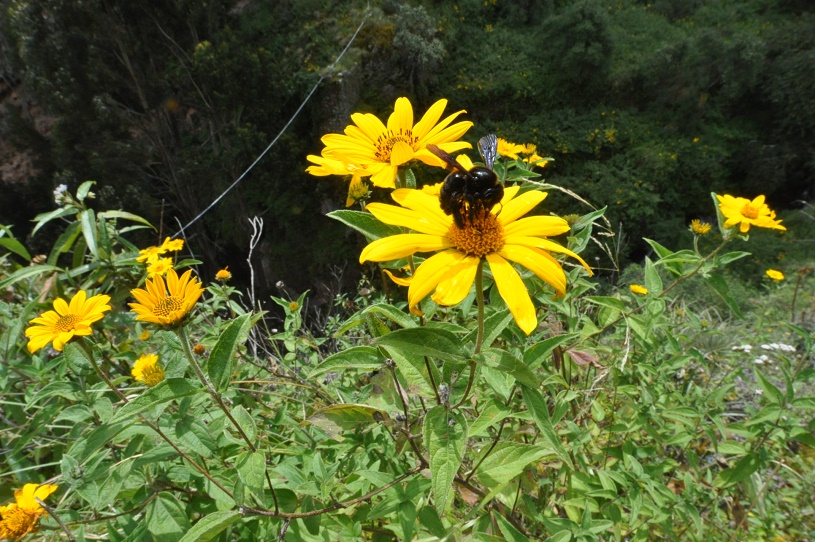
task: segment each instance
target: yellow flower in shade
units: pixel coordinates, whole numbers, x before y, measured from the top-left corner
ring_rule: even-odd
[[[149,339],[151,335],[148,331],[144,330],[139,336],[139,339],[143,341],[145,341]]]
[[[146,290],[138,288],[131,290],[131,294],[136,298],[137,302],[129,304],[132,311],[137,314],[136,320],[166,326],[178,324],[187,316],[203,293],[202,285],[197,278],[191,277],[192,271],[188,270],[179,278],[175,270],[171,269],[167,272],[166,279],[159,275],[146,278]]]
[[[300,307],[299,303],[295,301],[291,301],[289,305],[289,310],[293,312],[298,310]]]
[[[767,269],[765,273],[767,277],[768,277],[774,281],[777,282],[783,281],[785,278],[784,274],[780,271],[773,269]]]
[[[139,251],[139,255],[137,258],[137,262],[144,263],[151,263],[157,260],[162,255],[168,250],[162,246],[152,246],[145,249]]]
[[[306,158],[314,164],[306,169],[307,172],[315,176],[328,176],[330,175],[351,176],[346,204],[346,207],[350,207],[358,200],[368,195],[369,191],[367,186],[363,178],[372,174],[363,166],[359,166],[323,156],[310,155]]]
[[[464,110],[459,111],[440,120],[447,103],[445,99],[437,101],[414,126],[413,107],[407,98],[401,97],[396,100],[394,111],[389,117],[386,126],[373,114],[354,113],[351,117],[354,124],[346,127],[343,134],[327,134],[321,139],[325,146],[322,157],[361,167],[365,167],[374,186],[394,189],[398,168],[413,160],[419,160],[431,166],[444,167],[444,162],[428,150],[426,145],[433,144],[450,154],[472,146],[468,143],[457,140],[472,126],[472,122],[466,121],[451,124]]]
[[[232,275],[228,270],[228,266],[226,266],[226,267],[218,271],[215,276],[216,280],[221,281],[223,282],[228,280],[231,279]]]
[[[590,268],[577,254],[546,238],[564,233],[570,229],[565,220],[552,216],[535,216],[520,218],[543,200],[547,194],[539,191],[530,191],[518,196],[519,186],[505,187],[503,199],[488,212],[483,212],[471,220],[465,215],[464,228],[459,228],[451,217],[442,212],[438,198],[420,190],[402,189],[393,192],[392,197],[401,207],[378,203],[368,204],[367,209],[378,219],[387,224],[407,227],[417,233],[399,234],[375,240],[363,249],[360,261],[385,262],[424,252],[436,252],[419,266],[409,281],[408,302],[412,312],[422,299],[435,290],[432,299],[442,305],[454,305],[462,301],[471,290],[480,260],[488,263],[499,292],[522,330],[529,335],[537,326],[536,312],[522,279],[509,261],[520,263],[554,288],[558,295],[565,295],[566,277],[561,265],[549,252],[562,253],[577,259],[591,273]]]
[[[525,159],[524,157],[524,162],[533,166],[540,167],[545,167],[550,161],[546,159],[537,154],[533,154]]]
[[[724,224],[724,228],[730,228],[740,223],[740,233],[747,233],[751,225],[764,228],[776,229],[786,231],[785,227],[780,224],[781,220],[775,220],[776,213],[765,204],[765,196],[761,195],[752,200],[744,198],[727,195],[722,196],[716,195],[722,215],[727,219]]]
[[[29,339],[28,346],[29,353],[34,353],[52,341],[55,350],[62,351],[65,344],[75,336],[88,336],[92,334],[91,324],[103,318],[105,312],[111,310],[109,295],[96,295],[89,298],[84,290],[79,290],[69,303],[59,297],[53,302],[53,310],[48,311],[30,321],[31,326],[26,329],[25,334]]]
[[[648,291],[647,288],[644,287],[638,284],[631,284],[629,288],[631,292],[640,295],[647,295]]]
[[[25,536],[38,530],[38,524],[40,517],[45,511],[36,499],[44,500],[58,489],[58,485],[42,484],[25,484],[23,488],[15,490],[15,502],[0,507],[0,539],[19,540]]]
[[[164,380],[165,375],[163,369],[158,363],[158,356],[154,354],[144,354],[136,361],[131,372],[134,379],[151,387],[156,385]]]
[[[184,239],[171,239],[170,237],[166,237],[165,240],[160,247],[166,251],[172,251],[176,252],[182,250],[184,245]]]
[[[701,236],[707,235],[711,230],[712,227],[711,224],[702,221],[698,219],[693,219],[690,226],[691,232],[696,235]]]
[[[173,260],[170,258],[158,258],[152,262],[148,262],[147,273],[148,271],[148,276],[152,277],[157,275],[164,276],[171,269],[173,269]]]
[[[519,153],[523,153],[526,149],[525,145],[513,143],[501,138],[497,138],[498,145],[497,146],[497,150],[498,154],[506,158],[517,159],[519,158]]]

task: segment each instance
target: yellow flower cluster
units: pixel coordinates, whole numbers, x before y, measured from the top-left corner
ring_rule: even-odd
[[[58,489],[58,485],[46,484],[42,485],[32,483],[24,485],[22,489],[14,490],[15,502],[0,507],[0,539],[19,540],[29,534],[37,532],[40,517],[45,511],[36,499],[44,500]]]
[[[523,162],[534,166],[543,167],[549,162],[536,153],[537,147],[533,144],[519,144],[510,142],[502,138],[498,138],[498,143],[497,150],[498,154],[506,158],[510,158],[514,160],[522,159]],[[521,159],[521,155],[528,155]]]
[[[139,251],[138,262],[146,264],[149,277],[166,275],[167,271],[173,268],[173,259],[166,257],[160,257],[168,252],[177,252],[183,250],[184,242],[182,239],[172,239],[168,236],[161,245],[149,247]]]

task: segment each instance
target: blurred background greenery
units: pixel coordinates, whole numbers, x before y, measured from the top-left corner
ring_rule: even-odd
[[[314,178],[305,173],[307,154],[320,153],[320,135],[343,130],[353,112],[372,112],[385,119],[399,96],[409,97],[419,117],[437,98],[449,99],[448,112],[464,109],[476,126],[466,137],[472,142],[491,130],[511,141],[537,144],[539,154],[555,158],[542,172],[544,180],[574,190],[598,207],[608,206],[607,216],[617,232],[617,265],[600,252],[588,258],[612,280],[626,262],[638,262],[649,252],[643,236],[675,249],[691,244],[688,222],[697,217],[716,223],[710,191],[749,197],[765,194],[771,207],[798,226],[785,234],[762,232],[755,264],[739,267],[746,277],[761,280],[764,268],[812,250],[815,227],[804,201],[812,201],[815,160],[815,4],[807,0],[517,0],[403,1],[254,0],[0,0],[0,161],[2,165],[0,224],[12,224],[17,238],[26,239],[36,214],[54,209],[52,190],[63,182],[73,189],[84,180],[95,179],[99,209],[124,208],[161,225],[161,234],[140,240],[146,247],[178,231],[235,180],[280,131],[321,75],[327,78],[282,138],[234,191],[185,233],[209,276],[225,265],[246,285],[251,216],[262,216],[266,228],[254,255],[260,299],[281,281],[297,292],[311,287],[318,304],[324,283],[338,280],[352,286],[363,269],[356,264],[361,238],[324,214],[344,205],[346,184],[341,178]],[[543,209],[561,214],[588,211],[554,192]],[[47,250],[54,241],[47,229],[25,240],[33,253]],[[366,23],[340,64],[327,71],[363,19]],[[419,183],[441,181],[443,173],[429,170]]]

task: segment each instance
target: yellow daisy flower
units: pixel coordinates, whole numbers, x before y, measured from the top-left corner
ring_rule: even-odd
[[[184,239],[171,239],[170,237],[166,237],[165,240],[161,246],[165,251],[172,251],[176,252],[182,250],[184,245]]]
[[[143,341],[145,341],[149,339],[151,335],[149,332],[149,331],[144,330],[139,336],[139,339]]]
[[[137,258],[137,262],[144,263],[151,263],[155,261],[162,255],[167,252],[167,249],[162,246],[152,246],[145,249],[139,251],[139,255]]]
[[[54,301],[53,306],[54,310],[48,311],[30,321],[31,326],[26,329],[25,334],[29,339],[28,346],[29,353],[33,353],[52,342],[55,350],[62,351],[65,344],[75,336],[88,336],[92,334],[91,324],[103,318],[105,312],[111,310],[109,295],[96,295],[89,298],[84,290],[79,290],[69,303],[59,297]]]
[[[228,266],[226,266],[226,267],[218,271],[215,276],[216,280],[221,281],[223,282],[228,280],[231,279],[232,275],[228,270]]]
[[[164,380],[165,375],[163,369],[158,363],[158,356],[154,354],[144,354],[136,361],[131,372],[134,379],[151,387],[156,385]]]
[[[419,190],[401,189],[393,192],[392,197],[401,207],[378,203],[368,204],[367,209],[383,223],[410,228],[418,233],[399,234],[375,240],[363,249],[359,262],[372,261],[381,262],[394,260],[422,252],[438,252],[425,260],[416,270],[409,283],[408,302],[413,312],[421,300],[434,290],[433,301],[443,305],[455,305],[466,297],[474,281],[479,263],[483,259],[488,263],[499,292],[522,330],[529,335],[538,325],[535,309],[521,277],[509,261],[520,263],[554,288],[558,295],[565,295],[566,276],[559,262],[548,253],[553,252],[565,254],[577,259],[591,274],[590,268],[578,255],[546,238],[567,232],[570,228],[562,218],[551,216],[535,216],[519,219],[543,200],[547,194],[539,191],[530,191],[518,196],[519,186],[505,187],[503,199],[489,212],[485,212],[471,220],[467,217],[463,229],[456,226],[453,218],[442,211],[438,198]]]
[[[784,274],[780,271],[773,269],[767,269],[765,273],[767,277],[768,277],[774,281],[777,282],[783,281],[785,278]]]
[[[702,236],[706,235],[710,232],[712,227],[711,224],[702,221],[698,219],[692,219],[690,229],[695,235]]]
[[[727,219],[724,225],[725,228],[730,228],[740,223],[740,233],[747,233],[751,225],[764,228],[776,229],[786,231],[785,227],[780,225],[781,220],[775,220],[776,214],[765,203],[765,196],[760,195],[751,201],[745,198],[726,195],[722,196],[716,195],[722,215]]]
[[[138,288],[131,290],[131,294],[136,298],[137,302],[129,304],[132,311],[137,314],[136,320],[167,326],[178,324],[188,315],[202,294],[203,288],[199,280],[195,277],[191,277],[192,271],[188,270],[179,278],[175,270],[171,269],[167,271],[166,279],[159,275],[146,279],[146,290]]]
[[[58,489],[58,485],[42,484],[25,484],[23,488],[14,491],[16,503],[0,506],[0,539],[18,540],[31,533],[37,532],[40,517],[45,511],[36,499],[44,500]]]
[[[631,284],[629,288],[631,292],[640,295],[647,295],[648,291],[647,288],[644,287],[638,284]]]
[[[498,154],[504,157],[513,159],[514,160],[519,158],[519,153],[523,153],[526,149],[525,145],[513,143],[501,138],[497,138],[498,143],[497,148]]]
[[[157,275],[164,276],[169,270],[173,268],[173,262],[172,258],[158,258],[152,262],[148,262],[147,272],[149,277],[152,277]]]
[[[347,126],[343,134],[326,134],[321,140],[326,145],[322,153],[323,157],[366,168],[370,175],[372,184],[379,187],[394,188],[398,168],[413,160],[419,160],[431,166],[444,167],[444,163],[426,148],[431,143],[449,153],[472,147],[469,143],[457,140],[472,126],[472,122],[466,121],[451,124],[455,118],[466,111],[461,110],[439,121],[448,101],[444,99],[435,102],[415,126],[412,105],[407,98],[401,97],[396,100],[394,110],[385,125],[373,114],[354,113],[351,117],[354,124]]]

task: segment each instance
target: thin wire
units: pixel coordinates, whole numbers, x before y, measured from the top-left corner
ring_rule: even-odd
[[[174,238],[179,236],[188,228],[197,221],[225,197],[227,193],[240,183],[245,177],[268,152],[276,143],[289,127],[302,110],[322,82],[327,76],[322,74],[309,93],[289,120],[279,133],[258,157],[252,163],[230,186],[199,214],[172,236]],[[370,9],[366,9],[366,14],[356,30],[342,51],[332,64],[323,73],[330,73],[334,67],[346,53],[357,36],[363,27],[370,13]]]

